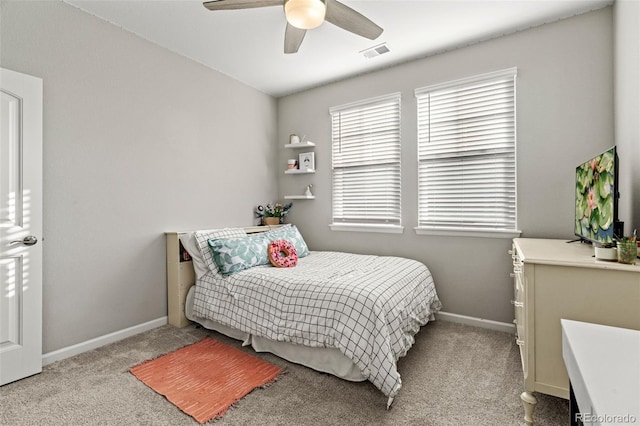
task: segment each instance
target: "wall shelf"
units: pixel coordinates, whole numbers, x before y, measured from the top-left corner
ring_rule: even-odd
[[[300,148],[304,148],[315,147],[315,143],[308,141],[304,141],[306,142],[302,142],[293,144],[285,144],[284,147],[287,148],[291,148],[295,149]]]
[[[284,199],[301,200],[306,200],[306,199],[310,200],[315,199],[315,196],[297,195],[286,195],[285,194]]]
[[[284,147],[289,149],[312,148],[316,146],[314,142],[308,141],[302,141],[298,143],[285,144]],[[311,174],[315,173],[315,169],[299,169],[288,169],[284,171],[285,174],[290,175],[307,174]],[[283,199],[290,200],[311,200],[315,199],[315,195],[306,195],[306,193],[301,195],[285,195]],[[315,153],[311,152],[307,154],[300,154],[300,156],[305,155],[311,158],[311,161],[309,165],[314,165],[314,154]]]
[[[290,169],[283,172],[286,174],[306,174],[315,173],[315,170],[308,170],[294,169]]]

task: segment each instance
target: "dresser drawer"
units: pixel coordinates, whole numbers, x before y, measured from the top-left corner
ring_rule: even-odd
[[[524,304],[520,303],[521,302],[514,301],[514,310],[515,316],[516,334],[517,340],[524,342],[525,340],[525,315]]]
[[[516,290],[516,294],[513,302],[514,308],[514,314],[515,318],[514,322],[516,326],[516,342],[520,349],[523,370],[526,374],[525,356],[524,358],[526,340],[525,329],[526,319],[525,310],[524,293],[522,289],[518,290],[517,282],[515,286]]]
[[[514,323],[516,324],[518,340],[525,340],[524,332],[525,320],[525,300],[524,279],[523,264],[516,252],[514,247],[512,258],[513,258],[513,271],[512,275],[514,282],[514,298],[513,300],[515,319]]]
[[[514,298],[512,302],[514,306],[514,323],[516,326],[516,342],[519,347],[523,371],[526,378],[527,374],[527,359],[526,352],[527,348],[526,330],[525,282],[523,263],[514,246],[511,252],[513,264],[513,270],[512,274],[514,285]]]

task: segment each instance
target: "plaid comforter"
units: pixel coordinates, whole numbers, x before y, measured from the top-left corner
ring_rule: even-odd
[[[401,379],[396,367],[396,361],[407,353],[414,342],[413,336],[441,306],[430,272],[422,263],[404,258],[371,256],[334,252],[313,252],[300,260],[295,268],[276,268],[269,265],[256,267],[225,277],[210,272],[196,283],[194,313],[199,317],[210,319],[241,331],[273,340],[314,347],[337,348],[360,368],[362,374],[392,400],[401,387]]]

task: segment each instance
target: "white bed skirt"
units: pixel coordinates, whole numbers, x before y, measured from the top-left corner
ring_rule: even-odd
[[[242,341],[244,346],[251,345],[256,352],[268,352],[294,363],[300,364],[318,371],[331,374],[340,378],[351,381],[362,381],[366,380],[362,375],[358,367],[348,358],[335,348],[314,348],[283,342],[278,342],[249,334],[223,325],[208,319],[196,317],[193,312],[193,304],[195,285],[189,289],[186,301],[185,308],[186,317],[190,320],[198,323],[207,329],[214,330],[231,338]]]

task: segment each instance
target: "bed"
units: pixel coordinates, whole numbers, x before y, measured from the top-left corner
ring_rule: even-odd
[[[281,227],[229,228],[180,233],[167,233],[169,323],[181,327],[193,321],[250,345],[258,352],[270,352],[290,361],[352,381],[370,380],[388,399],[388,408],[401,387],[401,379],[396,367],[396,361],[407,353],[414,341],[414,336],[434,315],[441,307],[430,272],[425,265],[414,260],[396,257],[374,256],[325,251],[309,251],[301,236],[293,226]],[[275,268],[269,264],[254,265],[226,274],[217,252],[211,249],[214,243],[267,241],[285,234],[302,254],[295,268]],[[243,261],[234,257],[232,268]]]

